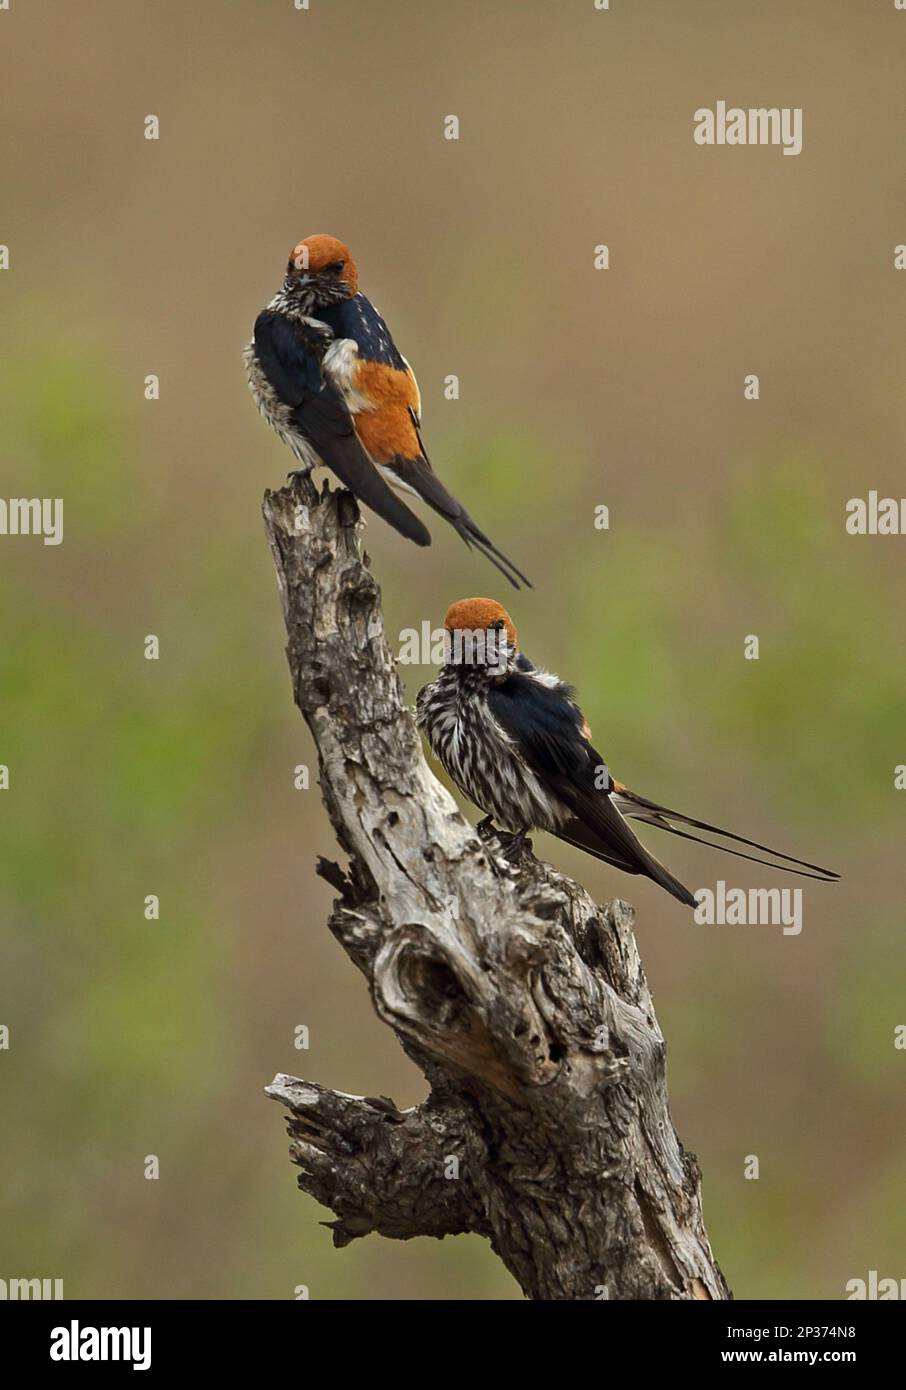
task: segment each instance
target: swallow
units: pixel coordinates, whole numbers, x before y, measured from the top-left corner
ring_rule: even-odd
[[[431,544],[428,529],[396,492],[419,498],[452,525],[467,545],[481,551],[516,588],[531,583],[490,540],[434,473],[420,435],[420,394],[412,368],[396,346],[385,321],[358,287],[358,272],[348,247],[330,235],[314,235],[299,241],[290,257],[282,287],[255,321],[253,338],[244,351],[249,385],[260,412],[302,465],[294,473],[308,474],[316,465],[327,465],[351,492],[404,536],[423,547]]]
[[[415,717],[436,757],[462,792],[502,829],[520,836],[539,828],[627,873],[646,875],[685,905],[696,907],[696,898],[637,838],[628,822],[633,819],[757,863],[825,881],[836,881],[838,874],[650,801],[613,778],[604,759],[593,745],[590,727],[576,700],[574,688],[534,664],[519,649],[516,629],[508,612],[493,599],[473,598],[453,603],[445,617],[445,662],[437,678],[418,693]],[[778,863],[694,834],[686,826],[787,862]]]

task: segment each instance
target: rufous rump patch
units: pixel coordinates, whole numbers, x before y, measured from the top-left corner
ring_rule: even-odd
[[[359,411],[355,417],[356,433],[367,451],[376,463],[383,464],[391,462],[394,457],[418,459],[421,452],[417,434],[407,406],[403,404],[387,404],[372,410]]]
[[[377,405],[388,404],[399,404],[414,409],[418,408],[418,392],[413,378],[408,372],[383,363],[371,361],[359,356],[356,362],[354,381],[355,389]]]

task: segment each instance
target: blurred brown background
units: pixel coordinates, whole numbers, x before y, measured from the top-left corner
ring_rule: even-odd
[[[327,230],[351,244],[363,281],[420,377],[427,447],[444,479],[537,585],[509,605],[530,655],[573,680],[613,771],[648,795],[842,871],[840,886],[812,885],[658,837],[656,849],[688,884],[804,886],[804,929],[701,927],[664,894],[539,836],[536,846],[603,898],[622,893],[638,907],[638,937],[669,1048],[668,1075],[677,1130],[702,1163],[708,1232],[736,1297],[843,1297],[848,1278],[905,1274],[903,1065],[893,1029],[904,1022],[903,810],[893,768],[905,761],[902,538],[853,538],[843,531],[846,499],[903,489],[905,276],[893,270],[893,246],[906,239],[904,15],[890,3],[627,3],[373,0],[265,0],[102,0],[69,6],[15,2],[0,18],[0,235],[12,262],[0,276],[2,495],[65,498],[65,543],[1,536],[0,759],[12,769],[2,797],[0,1013],[12,1043],[0,1056],[0,1277],[63,1277],[68,1297],[289,1298],[301,1283],[317,1298],[518,1297],[515,1284],[478,1239],[396,1244],[373,1237],[334,1253],[318,1207],[296,1193],[279,1111],[260,1091],[277,1069],[411,1105],[424,1084],[371,1011],[364,985],[324,927],[330,892],[314,875],[315,855],[335,849],[316,791],[294,792],[291,772],[314,753],[291,699],[277,596],[259,513],[262,488],[282,483],[290,457],[253,411],[239,353],[299,237]],[[423,554],[374,520],[366,531],[392,637],[473,592],[510,600],[494,571],[430,517],[434,548]],[[692,142],[692,112],[718,102],[804,108],[804,150],[700,148]],[[743,376],[760,375],[761,401],[743,400]],[[142,399],[146,374],[161,375],[161,401]],[[161,661],[143,660],[145,634],[161,637]],[[608,244],[612,269],[595,272],[592,249]],[[161,921],[143,919],[148,893],[160,894]],[[458,144],[441,137],[449,113],[462,121]],[[160,1181],[142,1177],[147,1153],[161,1157]],[[444,400],[446,374],[460,376],[461,400]],[[759,662],[742,659],[748,633],[762,642]],[[142,138],[147,114],[160,117],[160,141]],[[293,1049],[295,1025],[310,1027],[310,1050]],[[759,1155],[761,1179],[743,1180],[747,1154]],[[594,529],[594,506],[604,503],[612,529]],[[429,670],[404,670],[411,697]]]

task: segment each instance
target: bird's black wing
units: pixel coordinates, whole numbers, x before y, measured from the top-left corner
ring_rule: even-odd
[[[349,490],[402,534],[422,546],[430,544],[430,533],[384,480],[358,438],[351,415],[337,387],[322,372],[322,361],[326,343],[323,332],[292,321],[274,310],[265,310],[257,318],[254,331],[254,346],[257,362],[279,400],[291,410],[294,426]]]
[[[573,819],[557,832],[560,837],[631,873],[647,875],[688,906],[695,906],[694,896],[640,843],[611,799],[605,761],[582,732],[585,721],[567,686],[546,687],[531,675],[516,672],[491,690],[487,698],[491,713],[516,744],[528,767],[548,790],[572,812]],[[608,785],[600,788],[595,782],[603,779]]]

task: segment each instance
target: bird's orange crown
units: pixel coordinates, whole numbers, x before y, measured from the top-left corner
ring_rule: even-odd
[[[326,273],[336,273],[337,277],[348,285],[350,297],[357,293],[358,285],[357,269],[348,247],[338,239],[326,234],[316,234],[303,239],[294,247],[289,260],[289,271],[308,271],[315,274]]]
[[[502,621],[507,632],[510,651],[514,652],[518,649],[516,629],[511,617],[499,603],[487,598],[475,597],[457,601],[448,609],[443,626],[450,631],[461,629],[472,631],[486,631]]]

